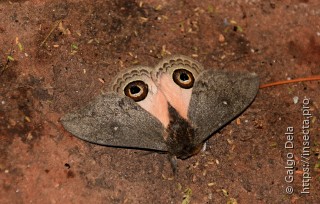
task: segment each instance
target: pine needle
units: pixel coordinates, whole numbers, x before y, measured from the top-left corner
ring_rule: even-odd
[[[311,81],[320,80],[320,75],[318,76],[312,76],[304,78],[299,78],[291,80],[287,80],[275,82],[261,85],[259,88],[261,89],[273,86],[281,85],[285,84],[294,83],[306,81]]]

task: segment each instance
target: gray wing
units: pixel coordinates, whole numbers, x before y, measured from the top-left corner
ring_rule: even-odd
[[[196,129],[196,142],[202,142],[205,140],[215,132],[239,115],[252,103],[259,89],[259,80],[257,75],[252,73],[231,72],[227,72],[210,70],[206,70],[200,74],[193,88],[188,114],[189,118],[195,127]]]
[[[121,97],[114,93],[107,93],[107,94],[100,96],[83,108],[78,111],[66,115],[60,120],[65,128],[65,129],[77,137],[86,141],[103,145],[112,146],[133,148],[152,149],[152,150],[167,151],[163,136],[165,130],[161,123],[155,118],[132,100],[126,97]]]

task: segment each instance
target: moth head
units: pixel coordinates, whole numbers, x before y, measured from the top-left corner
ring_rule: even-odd
[[[203,148],[204,143],[200,143],[194,146],[191,145],[185,146],[188,147],[182,150],[180,151],[182,152],[177,152],[177,158],[182,159],[182,160],[187,159],[193,156],[198,154]]]

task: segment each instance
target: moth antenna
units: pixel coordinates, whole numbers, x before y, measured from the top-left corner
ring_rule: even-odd
[[[178,172],[178,168],[177,157],[173,155],[169,154],[168,153],[168,157],[173,171],[173,175],[176,176]]]

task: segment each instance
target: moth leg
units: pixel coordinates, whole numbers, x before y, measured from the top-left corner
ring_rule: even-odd
[[[173,174],[176,175],[178,170],[177,157],[173,155],[169,155],[171,154],[167,155],[169,156],[169,160],[173,171]]]

